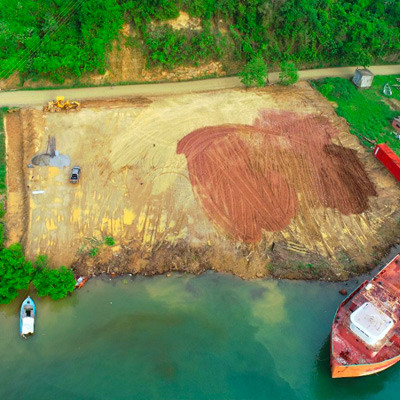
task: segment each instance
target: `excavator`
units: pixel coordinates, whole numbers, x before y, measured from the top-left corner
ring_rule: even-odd
[[[49,104],[43,108],[43,111],[54,112],[59,112],[62,110],[71,110],[80,111],[81,109],[81,105],[80,103],[76,101],[72,101],[68,100],[64,101],[64,96],[58,96],[55,101],[51,101],[47,103]]]

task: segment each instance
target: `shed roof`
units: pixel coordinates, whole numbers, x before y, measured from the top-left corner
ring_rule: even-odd
[[[359,73],[363,76],[374,76],[372,72],[369,70],[365,68],[363,69],[358,69],[355,71]]]

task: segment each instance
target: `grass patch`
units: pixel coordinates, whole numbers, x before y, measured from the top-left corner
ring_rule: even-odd
[[[78,251],[78,253],[85,253],[89,255],[89,257],[93,258],[96,257],[105,246],[110,246],[110,247],[115,245],[115,239],[111,236],[106,236],[102,239],[99,239],[93,236],[91,237],[87,237],[85,238],[85,242]]]
[[[375,76],[370,91],[382,97],[385,97],[382,92],[384,87],[385,83],[389,83],[391,87],[392,91],[392,96],[389,98],[393,98],[399,101],[400,101],[400,90],[393,86],[394,85],[400,85],[400,82],[396,81],[396,78],[400,78],[400,75],[389,75],[387,76]],[[400,114],[400,109],[399,112]]]
[[[390,76],[375,76],[371,89],[365,90],[358,90],[349,80],[341,78],[326,78],[322,80],[312,82],[313,86],[318,90],[329,100],[334,102],[339,106],[335,109],[338,115],[345,118],[350,126],[350,132],[358,137],[361,143],[367,147],[373,146],[367,139],[381,143],[387,143],[400,157],[400,142],[393,133],[395,129],[390,125],[395,116],[400,115],[400,110],[396,111],[391,109],[385,101],[385,97],[382,92],[385,83],[396,84],[396,77],[400,77],[400,75],[392,75]],[[392,87],[393,96],[391,97],[400,101],[400,90]]]
[[[89,256],[93,258],[97,256],[96,255],[99,253],[99,249],[100,248],[94,247],[90,249],[89,252]]]
[[[104,240],[104,244],[106,244],[108,246],[113,246],[115,245],[115,241],[113,237],[109,236],[105,236]]]

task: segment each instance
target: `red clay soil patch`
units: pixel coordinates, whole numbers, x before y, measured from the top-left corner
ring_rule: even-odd
[[[177,152],[185,154],[187,159],[190,179],[194,192],[210,219],[226,233],[231,235],[234,239],[250,243],[260,241],[262,234],[262,230],[279,232],[289,225],[290,221],[302,207],[311,208],[323,207],[335,208],[345,215],[361,213],[368,208],[368,197],[377,195],[373,184],[368,177],[354,150],[333,144],[332,139],[338,136],[338,132],[326,117],[314,114],[302,115],[292,112],[285,111],[263,110],[252,125],[225,125],[201,128],[189,134],[178,143]]]
[[[253,242],[259,240],[261,233],[261,227],[271,231],[279,231],[285,228],[297,211],[297,201],[294,190],[278,171],[258,169],[252,163],[250,147],[241,139],[241,135],[253,135],[261,137],[262,132],[251,126],[239,125],[223,125],[225,126],[208,127],[194,131],[181,140],[178,145],[178,153],[184,153],[187,157],[191,182],[194,189],[210,219],[237,239]]]

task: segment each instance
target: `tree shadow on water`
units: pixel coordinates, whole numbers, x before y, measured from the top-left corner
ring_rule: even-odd
[[[313,399],[353,399],[358,398],[362,399],[377,398],[389,398],[386,393],[383,393],[388,382],[398,379],[398,371],[394,370],[400,366],[395,366],[377,374],[363,377],[351,378],[331,378],[330,363],[330,336],[328,336],[324,342],[318,354],[318,358],[315,362],[315,371],[310,389]]]

